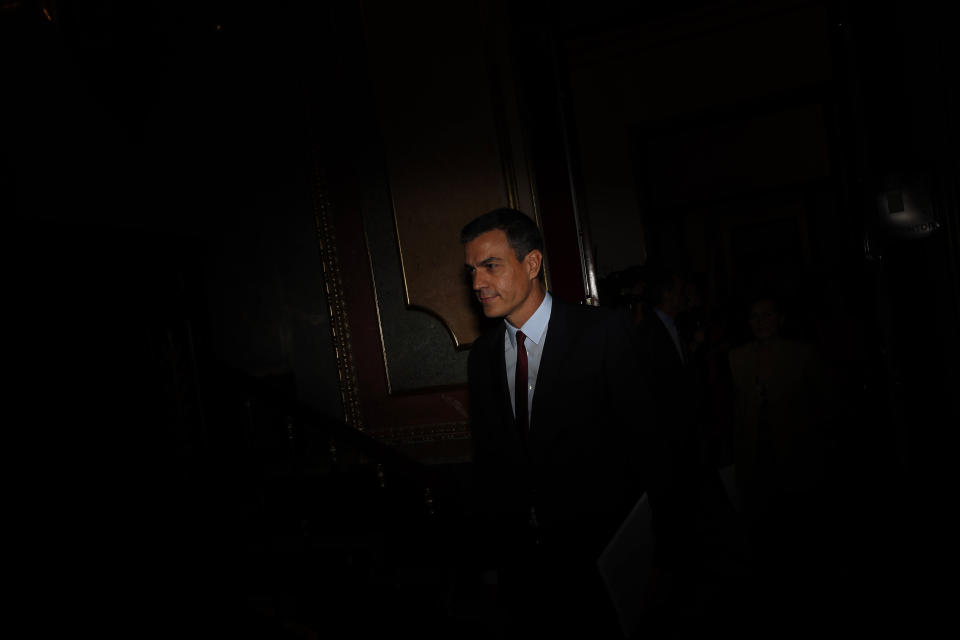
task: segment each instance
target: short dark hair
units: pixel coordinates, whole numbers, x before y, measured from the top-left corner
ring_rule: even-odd
[[[678,284],[678,280],[682,281],[686,281],[686,275],[684,271],[678,268],[669,266],[651,266],[645,275],[645,297],[648,303],[652,306],[656,306],[662,302],[666,293],[672,290]]]
[[[751,290],[747,293],[745,310],[748,316],[753,306],[761,302],[767,301],[771,302],[778,313],[784,313],[784,301],[781,293],[771,287],[763,287]]]
[[[499,208],[488,212],[474,219],[462,228],[460,238],[461,244],[466,244],[484,233],[498,229],[505,232],[509,245],[515,252],[518,261],[522,261],[527,254],[534,249],[543,252],[543,239],[540,231],[535,222],[527,215],[517,210],[509,208]]]

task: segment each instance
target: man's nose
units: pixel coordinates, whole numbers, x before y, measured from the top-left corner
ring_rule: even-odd
[[[472,287],[474,291],[481,290],[484,286],[485,282],[482,271],[477,270],[472,273]]]

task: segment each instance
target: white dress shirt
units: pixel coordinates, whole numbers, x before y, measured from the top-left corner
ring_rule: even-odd
[[[657,315],[665,326],[673,341],[678,353],[681,363],[685,364],[684,350],[682,346],[680,337],[673,318],[659,309],[654,309]]]
[[[528,389],[527,396],[528,424],[533,401],[538,373],[549,321],[552,309],[552,298],[548,291],[539,307],[523,326],[519,328],[526,336],[525,344],[528,361]],[[518,329],[505,320],[506,330],[504,345],[506,370],[512,407],[516,405],[515,381],[517,357],[516,336]]]

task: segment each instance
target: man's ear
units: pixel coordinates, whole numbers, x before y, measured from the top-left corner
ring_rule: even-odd
[[[524,261],[525,266],[528,272],[528,278],[533,279],[537,277],[541,268],[543,258],[542,254],[539,250],[533,249],[525,256]]]

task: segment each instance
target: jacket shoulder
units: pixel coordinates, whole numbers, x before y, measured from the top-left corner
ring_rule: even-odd
[[[621,324],[627,327],[630,323],[630,316],[626,309],[606,307],[600,307],[583,304],[575,304],[554,299],[554,313],[558,313],[563,319],[590,325],[600,325]]]
[[[470,352],[468,356],[468,362],[474,361],[480,353],[486,353],[497,344],[502,344],[503,336],[505,329],[502,321],[489,328],[479,335],[475,341],[470,345]]]

